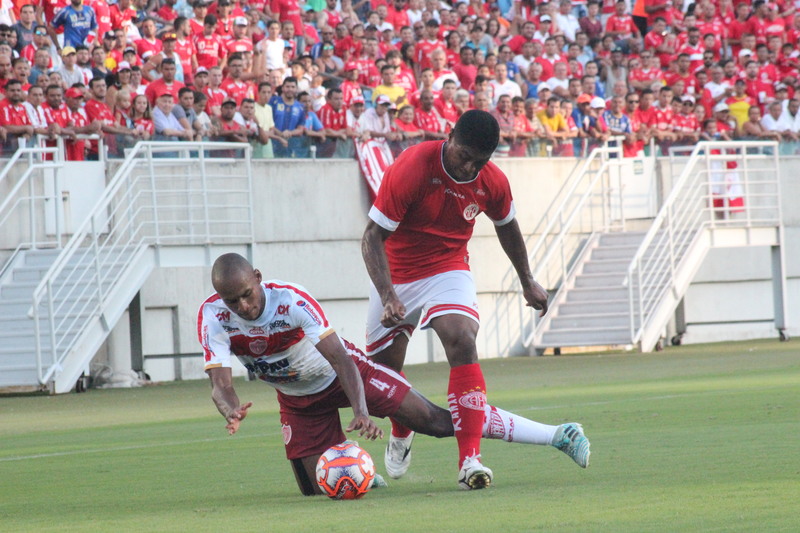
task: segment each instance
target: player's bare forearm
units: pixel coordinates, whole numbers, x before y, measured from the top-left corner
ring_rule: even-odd
[[[498,238],[504,251],[509,258],[517,273],[523,289],[523,296],[529,306],[541,311],[541,315],[546,314],[548,307],[548,295],[546,290],[534,280],[530,267],[526,248],[517,220],[512,218],[512,221],[504,225],[495,227]]]
[[[212,399],[220,413],[227,420],[241,404],[232,383],[232,373],[230,368],[221,368],[213,368],[208,370],[212,385]]]
[[[526,247],[518,223],[516,219],[512,219],[510,222],[501,226],[495,226],[496,232],[501,245],[505,253],[509,258],[517,273],[523,287],[531,285],[534,280],[530,268]]]
[[[349,401],[354,413],[354,421],[348,426],[347,431],[358,429],[360,436],[371,439],[384,436],[382,432],[369,417],[363,382],[356,364],[344,348],[337,334],[333,332],[316,344],[317,350],[326,358],[333,368]]]
[[[391,233],[378,225],[370,219],[362,239],[362,254],[368,274],[376,288],[383,304],[392,297],[397,298],[392,284],[388,261],[385,250],[385,241]]]

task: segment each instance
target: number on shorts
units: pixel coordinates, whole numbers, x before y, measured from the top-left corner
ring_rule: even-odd
[[[391,386],[389,384],[379,380],[376,378],[371,378],[369,381],[371,385],[383,392]]]

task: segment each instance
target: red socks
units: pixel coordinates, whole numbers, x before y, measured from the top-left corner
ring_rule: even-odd
[[[391,435],[398,438],[405,438],[409,436],[412,430],[401,424],[394,419],[390,417],[391,425],[392,423]],[[404,379],[406,375],[401,371],[399,373]]]
[[[486,394],[485,382],[479,364],[475,363],[451,368],[448,390],[448,404],[453,422],[455,435],[459,450],[459,469],[466,458],[480,454],[480,442],[482,435],[485,416]]]

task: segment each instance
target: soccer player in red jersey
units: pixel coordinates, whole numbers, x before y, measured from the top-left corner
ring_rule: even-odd
[[[395,371],[373,363],[354,345],[339,337],[331,327],[322,306],[301,285],[275,280],[265,281],[246,259],[236,254],[224,254],[214,262],[211,277],[215,293],[204,301],[198,312],[197,332],[203,351],[206,371],[212,383],[212,399],[225,420],[227,433],[235,435],[253,402],[240,402],[232,381],[232,359],[237,358],[243,366],[277,390],[287,459],[291,462],[299,488],[304,495],[322,494],[316,482],[315,468],[320,455],[331,446],[345,441],[338,408],[352,408],[354,418],[345,430],[371,440],[384,434],[369,417],[393,416],[421,433],[441,438],[454,436],[454,426],[450,413],[426,399]],[[486,404],[479,436],[526,444],[553,445],[573,456],[566,448],[544,438],[542,428],[552,428]],[[588,459],[589,442],[583,437],[585,454]],[[386,485],[376,475],[376,487]]]
[[[367,329],[367,351],[374,360],[398,371],[402,369],[409,338],[420,321],[422,329],[432,327],[442,342],[451,368],[448,390],[448,401],[459,451],[459,486],[467,490],[488,487],[492,481],[492,472],[480,461],[480,437],[485,418],[486,387],[478,359],[475,341],[479,325],[475,286],[469,269],[467,247],[478,214],[483,211],[494,222],[499,241],[518,273],[528,305],[545,313],[548,305],[548,294],[532,277],[524,242],[518,225],[508,180],[501,170],[489,161],[499,142],[499,124],[488,112],[471,110],[463,114],[446,141],[425,142],[405,150],[386,171],[362,240],[362,253],[372,282]],[[578,423],[559,426],[539,426],[540,438],[562,449],[582,466],[588,464],[589,445]],[[387,471],[391,477],[402,477],[410,462],[411,430],[394,423],[385,458]]]

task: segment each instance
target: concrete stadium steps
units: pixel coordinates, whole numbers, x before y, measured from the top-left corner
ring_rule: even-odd
[[[624,284],[629,264],[645,236],[645,232],[620,232],[602,234],[596,238],[582,264],[577,265],[573,279],[568,280],[565,292],[550,310],[537,348],[579,346],[627,345],[631,343],[629,287]]]
[[[34,320],[30,317],[33,294],[37,286],[61,253],[61,249],[24,250],[0,281],[0,387],[40,387],[36,359],[36,344]],[[62,274],[53,285],[53,291],[57,296],[53,303],[57,328],[55,335],[57,349],[62,353],[79,340],[82,330],[97,311],[97,280],[94,272],[95,262],[93,258],[83,255],[79,252],[63,269]],[[117,277],[123,273],[130,258],[131,250],[123,247],[106,251],[98,257],[106,279],[102,284],[104,292],[109,290]],[[40,305],[40,344],[44,371],[53,364],[49,316],[49,306],[43,301]],[[79,282],[70,281],[66,276],[77,271]]]

